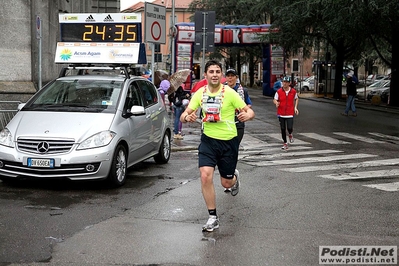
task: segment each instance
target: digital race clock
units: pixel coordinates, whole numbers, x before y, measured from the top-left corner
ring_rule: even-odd
[[[62,34],[61,35],[61,41],[64,42],[141,42],[141,34],[140,30],[141,24],[137,23],[131,24],[133,23],[65,23],[60,25]]]
[[[61,42],[121,42],[136,42],[141,43],[142,39],[141,18],[141,14],[133,13],[110,13],[98,14],[83,13],[79,14],[64,14],[60,15],[60,34]]]
[[[137,64],[140,58],[145,58],[145,47],[142,41],[142,26],[140,13],[73,13],[59,14],[60,40],[57,44],[55,59],[55,63],[84,64]]]

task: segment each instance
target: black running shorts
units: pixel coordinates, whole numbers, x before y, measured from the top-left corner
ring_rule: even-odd
[[[201,137],[201,142],[198,149],[199,163],[199,167],[206,166],[214,167],[217,166],[221,177],[228,179],[233,179],[237,163],[239,147],[238,138],[236,137],[230,140],[222,140],[214,139],[202,134]]]

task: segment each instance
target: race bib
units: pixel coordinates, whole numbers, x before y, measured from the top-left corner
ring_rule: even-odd
[[[203,122],[216,122],[220,121],[220,111],[221,107],[220,103],[207,103],[206,105],[205,103],[204,109],[205,115],[203,119]]]

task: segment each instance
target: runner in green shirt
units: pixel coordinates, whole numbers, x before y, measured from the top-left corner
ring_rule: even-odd
[[[198,90],[192,97],[188,106],[179,119],[183,122],[195,122],[197,118],[196,111],[200,107],[202,111],[203,134],[201,136],[201,141],[198,149],[200,173],[201,177],[202,193],[208,210],[209,216],[207,223],[203,226],[202,231],[211,231],[219,227],[219,218],[216,211],[216,196],[213,178],[215,167],[217,166],[220,174],[222,187],[231,188],[231,194],[234,196],[238,194],[239,188],[239,173],[236,168],[238,157],[239,144],[235,122],[236,108],[240,111],[237,115],[238,121],[245,122],[254,118],[255,114],[252,109],[247,106],[238,93],[228,86],[221,84],[222,73],[222,64],[216,61],[210,59],[205,66],[205,76],[208,84]]]

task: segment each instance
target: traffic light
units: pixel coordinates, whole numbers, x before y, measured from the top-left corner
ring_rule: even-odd
[[[373,66],[373,61],[368,59],[366,59],[365,62],[365,71],[369,73],[367,74],[372,74]]]
[[[326,60],[327,62],[331,60],[331,53],[330,52],[326,52]]]

